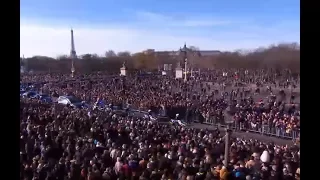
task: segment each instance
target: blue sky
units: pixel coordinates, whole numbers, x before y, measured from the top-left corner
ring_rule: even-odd
[[[158,50],[177,50],[184,42],[204,50],[228,50],[251,49],[284,42],[300,42],[300,1],[296,0],[210,0],[193,1],[189,0],[164,0],[160,1],[150,0],[137,0],[133,1],[125,0],[64,0],[20,0],[21,28],[20,35],[21,53],[27,56],[40,55],[46,55],[54,57],[70,53],[70,28],[73,27],[75,34],[75,46],[78,54],[95,53],[102,55],[108,50],[122,51],[127,50],[135,52],[150,48]]]

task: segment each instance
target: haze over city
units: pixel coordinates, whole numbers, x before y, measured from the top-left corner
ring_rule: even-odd
[[[70,51],[70,29],[74,28],[76,54],[94,53],[102,56],[108,50],[138,52],[150,48],[158,50],[176,50],[186,42],[190,45],[198,47],[204,50],[224,50],[253,49],[283,42],[300,42],[300,2],[296,0],[286,0],[280,1],[270,0],[266,1],[260,0],[251,0],[243,1],[231,0],[227,1],[209,0],[198,1],[184,0],[169,1],[139,0],[134,1],[122,0],[93,0],[89,1],[81,0],[76,1],[48,0],[44,1],[26,0],[21,0],[20,45],[20,54],[29,57],[36,55],[55,57],[62,55],[68,55]]]

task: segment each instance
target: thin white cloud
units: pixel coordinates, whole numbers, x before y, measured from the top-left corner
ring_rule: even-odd
[[[224,50],[247,49],[254,49],[262,46],[266,46],[280,42],[296,41],[299,37],[297,34],[287,33],[284,28],[265,32],[256,28],[251,29],[249,28],[239,31],[237,27],[226,30],[214,31],[202,27],[189,29],[185,28],[183,32],[178,28],[172,28],[168,30],[164,30],[165,28],[154,29],[142,28],[135,28],[123,26],[111,26],[78,24],[74,26],[75,46],[78,55],[89,53],[95,53],[102,56],[107,50],[111,49],[117,52],[128,50],[132,52],[138,52],[149,48],[153,48],[157,50],[177,50],[185,41],[189,45],[193,45],[199,47],[204,50]],[[36,21],[28,21],[24,20],[20,26],[20,54],[26,57],[37,55],[56,57],[60,55],[68,55],[70,51],[70,26],[62,22],[59,24],[56,20],[54,24],[46,23],[36,23]],[[211,33],[204,33],[204,29]],[[286,36],[281,36],[286,33]]]
[[[139,11],[134,13],[136,14],[136,15],[139,20],[152,21],[160,22],[167,21],[172,21],[173,19],[172,17],[161,14],[151,12],[143,11]]]
[[[230,21],[216,20],[218,21],[210,20],[187,20],[182,23],[183,26],[194,27],[199,27],[210,26],[214,26],[227,25],[235,23]]]
[[[221,19],[218,19],[206,17],[205,18],[201,17],[191,17],[193,16],[181,18],[157,13],[144,11],[138,11],[134,13],[137,17],[137,20],[141,22],[149,23],[154,24],[158,24],[162,26],[170,26],[179,27],[177,26],[186,27],[207,27],[214,26],[229,25],[239,23],[238,21],[234,21]]]

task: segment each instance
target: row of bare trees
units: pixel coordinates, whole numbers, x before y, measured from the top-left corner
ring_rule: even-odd
[[[300,47],[296,44],[282,44],[275,46],[271,46],[265,49],[258,49],[254,51],[245,53],[237,52],[223,52],[218,55],[210,56],[203,56],[199,55],[195,56],[193,52],[188,59],[191,66],[198,68],[235,68],[258,69],[266,68],[281,69],[289,69],[295,72],[300,72]],[[105,57],[99,57],[93,54],[86,54],[79,57],[75,62],[76,72],[89,73],[95,71],[119,72],[119,69],[125,61],[127,68],[132,69],[153,70],[164,64],[171,64],[176,65],[178,61],[182,61],[182,56],[173,56],[168,53],[163,53],[159,54],[155,53],[151,53],[147,54],[143,53],[137,53],[132,55],[128,52],[121,52],[116,54],[112,51],[107,51]],[[25,59],[23,63],[28,70],[43,72],[55,72],[66,73],[70,72],[71,64],[71,60],[66,56],[62,56],[56,59],[42,56],[37,56]]]

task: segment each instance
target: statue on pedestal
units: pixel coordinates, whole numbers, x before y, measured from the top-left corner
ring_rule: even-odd
[[[125,64],[125,62],[123,62],[122,67],[120,69],[120,75],[122,76],[126,76],[127,74],[127,70]]]
[[[177,64],[177,66],[175,70],[175,76],[178,80],[179,79],[183,78],[183,71],[180,64],[180,60]]]

